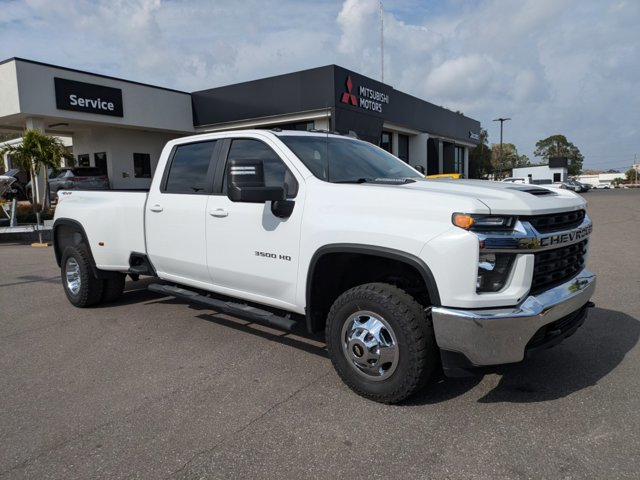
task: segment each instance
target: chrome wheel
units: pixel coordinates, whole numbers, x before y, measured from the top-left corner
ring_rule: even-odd
[[[66,286],[68,291],[74,296],[79,294],[81,287],[81,276],[80,267],[78,263],[75,258],[71,257],[67,259],[65,266]]]
[[[342,329],[342,351],[351,367],[359,374],[370,380],[379,381],[385,380],[393,374],[397,367],[399,359],[399,352],[397,338],[388,322],[378,314],[368,311],[359,311],[349,316]]]

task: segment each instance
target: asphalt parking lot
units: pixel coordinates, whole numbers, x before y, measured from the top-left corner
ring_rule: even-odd
[[[594,307],[582,328],[562,344],[518,364],[499,368],[497,373],[478,378],[441,380],[400,406],[385,406],[359,398],[342,384],[327,358],[322,339],[283,333],[201,309],[146,291],[147,281],[129,283],[121,303],[87,310],[73,308],[64,297],[52,249],[0,242],[0,478],[60,479],[111,478],[187,479],[216,478],[638,478],[640,467],[640,228],[640,189],[592,191],[586,194],[594,226],[589,266],[599,275]]]

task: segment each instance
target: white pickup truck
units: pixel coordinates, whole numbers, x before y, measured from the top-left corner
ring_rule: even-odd
[[[477,367],[519,362],[531,351],[553,345],[570,335],[584,322],[595,286],[595,275],[586,269],[591,224],[583,198],[569,191],[497,182],[465,180],[425,180],[420,173],[378,147],[355,139],[327,133],[253,130],[206,134],[173,140],[164,148],[149,192],[61,191],[53,229],[55,252],[67,298],[78,308],[115,300],[123,293],[125,277],[155,276],[162,280],[149,289],[287,330],[302,322],[310,332],[325,331],[329,356],[340,377],[354,392],[376,401],[391,403],[404,399],[428,382],[439,369],[452,376],[468,373]]]

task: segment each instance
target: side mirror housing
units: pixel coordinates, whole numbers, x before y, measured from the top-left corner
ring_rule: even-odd
[[[285,200],[285,191],[284,186],[272,187],[265,186],[264,181],[264,169],[262,161],[258,160],[231,160],[227,167],[227,194],[230,200],[234,202],[259,203],[264,203],[268,201],[281,201]]]

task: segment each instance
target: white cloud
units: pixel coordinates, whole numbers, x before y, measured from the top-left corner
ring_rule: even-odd
[[[493,75],[493,66],[490,58],[479,54],[473,54],[445,61],[436,67],[428,74],[425,84],[427,91],[436,92],[441,96],[450,97],[460,96],[462,98],[475,98],[487,91],[490,86]]]
[[[636,81],[640,76],[640,42],[636,24],[640,14],[640,3],[634,0],[605,2],[578,0],[488,0],[481,2],[450,0],[427,2],[419,0],[386,0],[384,4],[384,77],[393,87],[480,120],[494,142],[498,140],[498,126],[490,120],[504,115],[514,119],[505,126],[505,141],[516,143],[520,151],[531,155],[537,140],[557,132],[567,135],[595,163],[603,164],[609,157],[628,160],[640,151],[637,113],[640,107]],[[3,0],[0,21],[0,59],[17,56],[190,91],[335,63],[377,79],[381,78],[379,0],[316,0],[312,3],[288,0],[247,0],[241,4],[231,0],[72,0],[53,2],[46,0]]]

